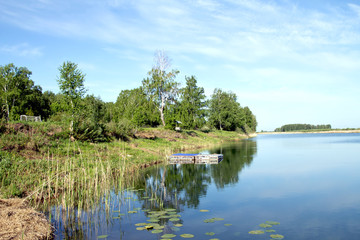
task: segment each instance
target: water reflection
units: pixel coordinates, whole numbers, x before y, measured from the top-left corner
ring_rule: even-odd
[[[195,209],[199,207],[201,198],[204,198],[207,194],[209,186],[213,184],[218,188],[223,188],[229,185],[236,184],[239,180],[239,176],[244,167],[249,166],[252,162],[257,150],[257,145],[256,141],[244,141],[216,148],[209,150],[208,153],[222,153],[224,157],[223,161],[215,165],[196,164],[170,165],[159,165],[144,170],[132,184],[131,189],[124,191],[112,191],[106,194],[97,206],[90,210],[79,212],[75,210],[66,211],[52,210],[57,212],[58,218],[52,221],[57,229],[57,238],[62,239],[96,239],[98,235],[106,234],[108,239],[115,238],[134,239],[149,238],[145,231],[136,231],[133,223],[129,223],[136,220],[140,222],[152,219],[154,222],[154,211],[160,211],[166,209],[175,209],[174,215],[179,214],[189,208]],[[164,233],[172,233],[176,229],[176,224],[182,224],[183,220],[180,214],[178,221],[172,222],[163,215],[159,215],[158,222],[153,223],[164,227],[163,229]],[[125,215],[119,217],[120,213]]]
[[[223,188],[227,185],[235,184],[238,183],[240,173],[246,166],[250,166],[257,152],[257,141],[247,140],[249,141],[243,141],[239,143],[226,146],[222,146],[222,147],[218,149],[214,149],[209,153],[224,153],[224,158],[222,162],[217,166],[211,166],[211,175],[217,188]]]

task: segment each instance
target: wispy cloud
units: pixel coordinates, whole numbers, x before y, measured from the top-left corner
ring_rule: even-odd
[[[22,44],[12,45],[5,45],[1,47],[0,46],[0,51],[3,52],[20,56],[26,57],[37,56],[41,56],[43,55],[41,47],[33,47],[31,46],[27,43],[20,43]]]

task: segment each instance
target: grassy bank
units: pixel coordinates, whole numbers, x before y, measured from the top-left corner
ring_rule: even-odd
[[[78,206],[84,208],[91,205],[93,201],[111,186],[122,187],[124,182],[131,180],[131,175],[139,169],[157,163],[163,162],[172,152],[187,151],[219,144],[223,142],[238,140],[247,137],[236,132],[214,131],[206,132],[196,131],[189,131],[177,132],[160,128],[152,129],[140,129],[126,141],[116,140],[106,143],[98,143],[71,141],[66,133],[66,128],[60,124],[45,123],[12,123],[1,126],[0,147],[0,198],[21,197],[42,205],[55,199],[63,206]]]

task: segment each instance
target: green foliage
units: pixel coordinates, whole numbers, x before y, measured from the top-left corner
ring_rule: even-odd
[[[210,101],[209,110],[209,120],[210,124],[216,128],[221,130],[234,131],[238,128],[243,128],[245,125],[245,117],[244,110],[239,106],[241,105],[237,102],[237,98],[234,93],[230,93],[224,92],[220,89],[215,89]]]
[[[62,64],[59,68],[60,75],[57,80],[61,91],[67,101],[68,105],[67,109],[71,114],[70,131],[73,135],[74,128],[75,114],[79,113],[79,104],[81,100],[86,92],[84,85],[85,75],[77,68],[77,64],[67,61]]]
[[[127,140],[128,140],[129,137],[133,137],[136,127],[130,121],[126,119],[122,119],[118,122],[111,122],[107,124],[107,128],[109,132],[110,135],[118,139]]]
[[[148,101],[155,103],[157,109],[158,109],[163,126],[166,126],[165,120],[164,111],[168,104],[175,101],[178,94],[178,89],[179,83],[176,82],[175,79],[179,72],[178,70],[172,70],[169,72],[165,72],[170,65],[170,61],[166,55],[163,52],[159,51],[157,56],[155,60],[157,65],[153,67],[152,70],[148,72],[149,77],[142,81],[142,86],[147,97]]]
[[[0,117],[4,117],[8,120],[18,120],[20,115],[26,114],[29,115],[41,115],[45,120],[49,115],[49,103],[42,93],[42,90],[40,86],[34,85],[34,82],[30,78],[32,73],[25,67],[17,67],[11,63],[4,66],[0,66],[0,100],[2,108],[0,110]]]
[[[282,127],[275,129],[275,132],[283,132],[294,131],[311,130],[327,130],[331,129],[331,125],[330,124],[324,125],[320,125],[302,124],[286,124],[288,125],[283,125]]]
[[[155,104],[149,99],[147,97],[142,87],[130,90],[125,90],[121,91],[113,108],[111,120],[112,121],[118,122],[124,119],[131,121],[134,125],[139,126],[151,126],[153,127],[159,125],[160,121],[159,115],[156,114],[157,110]]]
[[[179,120],[182,122],[181,127],[185,129],[199,129],[205,125],[206,121],[205,119],[206,115],[205,107],[207,106],[205,99],[206,97],[204,93],[204,89],[197,86],[197,81],[194,75],[190,77],[185,77],[186,81],[186,86],[180,90],[180,98],[181,100],[179,110]]]

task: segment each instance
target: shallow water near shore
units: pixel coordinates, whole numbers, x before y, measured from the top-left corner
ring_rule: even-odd
[[[253,138],[206,151],[203,153],[222,153],[225,159],[217,165],[160,165],[145,169],[131,186],[121,191],[109,191],[98,204],[91,209],[85,210],[74,209],[70,211],[54,206],[51,212],[51,220],[56,229],[56,239],[178,239],[189,238],[206,240],[211,239],[289,239],[360,239],[360,134],[356,133],[261,135]]]

